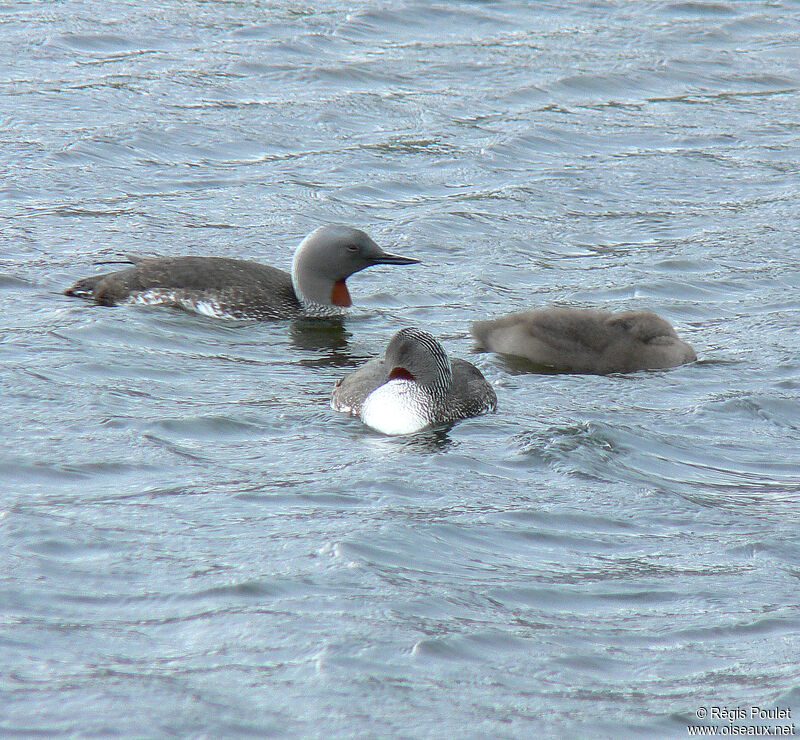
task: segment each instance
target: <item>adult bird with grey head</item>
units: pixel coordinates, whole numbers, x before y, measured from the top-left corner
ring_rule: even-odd
[[[349,276],[373,265],[405,265],[419,263],[418,259],[386,253],[363,231],[348,226],[335,224],[320,227],[305,238],[295,251],[291,274],[277,268],[251,261],[219,257],[189,256],[167,257],[127,257],[133,266],[114,272],[91,276],[77,281],[64,294],[88,299],[102,305],[114,305],[127,300],[148,305],[166,305],[218,317],[265,319],[275,319],[340,315],[353,303],[345,281]]]
[[[434,425],[447,424],[465,418],[496,410],[497,400],[495,392],[477,368],[465,360],[449,357],[440,342],[428,332],[411,327],[399,330],[389,342],[383,358],[373,359],[352,373],[337,381],[332,393],[331,405],[334,410],[359,417],[365,424],[382,433],[393,435],[413,433]]]

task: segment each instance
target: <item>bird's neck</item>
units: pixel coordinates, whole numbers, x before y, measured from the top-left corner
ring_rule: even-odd
[[[301,255],[296,255],[293,263],[291,276],[293,289],[303,308],[304,313],[311,316],[333,316],[342,314],[352,303],[347,287],[344,280],[333,281],[330,277],[319,274],[303,262]]]

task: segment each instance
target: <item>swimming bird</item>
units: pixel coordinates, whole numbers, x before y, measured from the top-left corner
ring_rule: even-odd
[[[524,358],[537,365],[564,372],[594,374],[623,373],[635,371],[673,367],[697,360],[696,354],[690,345],[680,339],[669,322],[652,312],[632,311],[613,313],[598,310],[563,308],[550,308],[506,315],[494,320],[478,321],[470,329],[480,348],[511,356]]]
[[[461,419],[496,410],[497,400],[495,392],[477,368],[467,361],[456,358],[450,359],[440,342],[428,332],[412,327],[401,329],[391,338],[383,359],[376,358],[336,382],[332,395],[331,405],[334,410],[360,417],[365,424],[380,432],[390,435],[409,434],[433,425],[446,424]]]
[[[270,266],[250,261],[218,257],[188,256],[143,258],[129,255],[132,266],[119,271],[91,276],[77,281],[65,294],[93,300],[96,304],[113,305],[128,299],[148,305],[167,305],[218,317],[268,319],[339,315],[352,303],[345,281],[351,275],[373,265],[385,264],[402,265],[418,263],[420,260],[386,253],[363,231],[344,225],[326,225],[309,234],[295,250],[291,274]]]

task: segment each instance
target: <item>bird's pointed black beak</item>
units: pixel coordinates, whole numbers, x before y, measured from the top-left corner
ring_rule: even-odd
[[[371,264],[384,264],[401,265],[416,264],[420,263],[420,260],[413,258],[396,255],[384,252],[380,254],[370,258]]]

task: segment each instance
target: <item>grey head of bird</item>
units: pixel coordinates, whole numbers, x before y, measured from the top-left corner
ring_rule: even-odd
[[[657,337],[668,337],[677,339],[678,335],[668,321],[656,314],[648,311],[625,311],[613,315],[607,319],[608,325],[622,329],[641,342],[647,342]]]
[[[351,275],[373,265],[385,264],[402,265],[419,263],[417,259],[391,254],[384,251],[363,231],[344,225],[332,224],[318,228],[304,239],[295,252],[292,269],[292,282],[299,299],[309,308],[317,307],[323,313],[340,311],[352,304],[345,280]]]
[[[452,382],[452,366],[445,349],[437,339],[427,332],[411,326],[398,331],[392,338],[387,347],[384,360],[388,375],[388,380],[399,379],[410,380],[435,394],[445,393]]]

